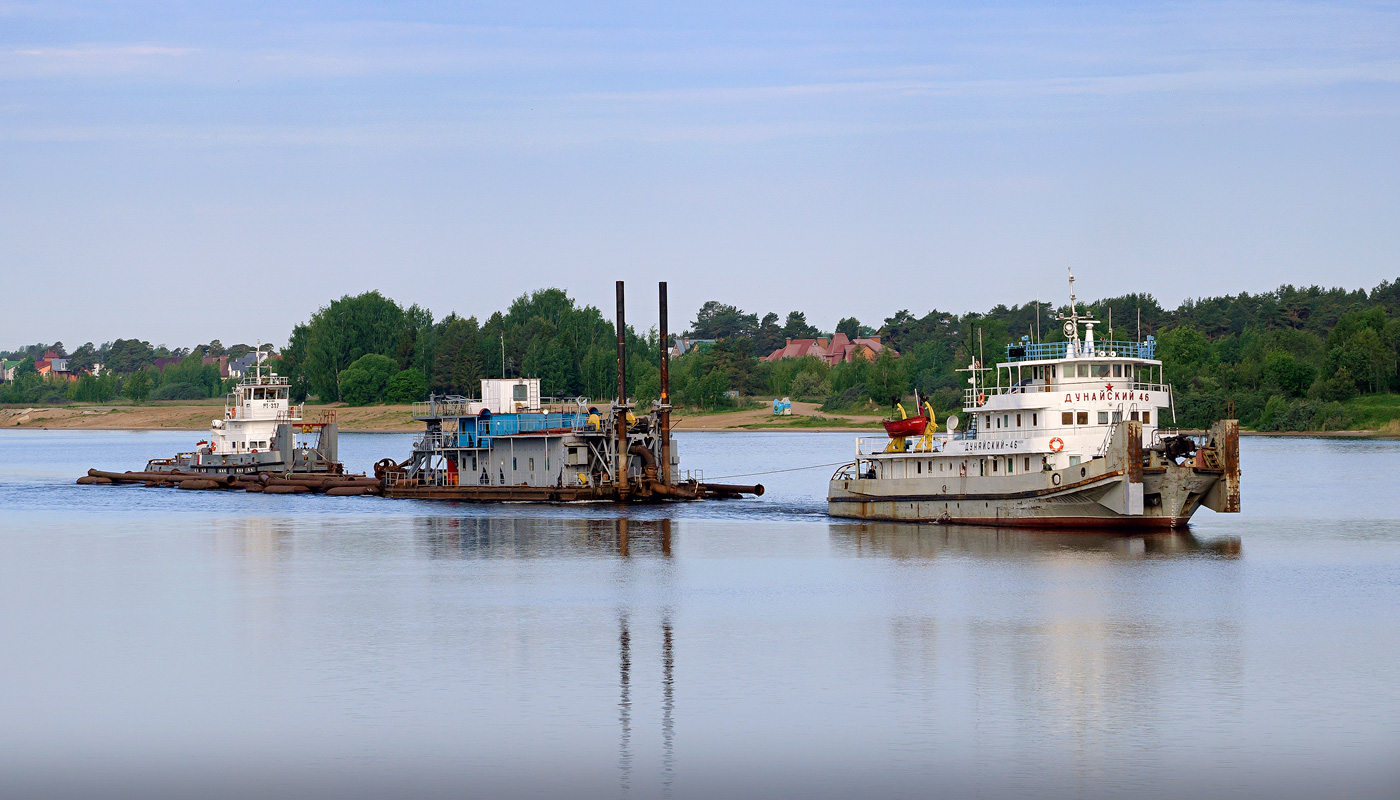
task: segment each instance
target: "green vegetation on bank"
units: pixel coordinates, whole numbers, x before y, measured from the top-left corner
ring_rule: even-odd
[[[1197,428],[1231,412],[1247,426],[1263,431],[1381,429],[1400,417],[1400,283],[1385,282],[1369,291],[1284,286],[1272,292],[1192,300],[1168,311],[1149,295],[1127,295],[1085,304],[1079,311],[1099,319],[1098,337],[1119,340],[1155,337],[1168,381],[1175,386],[1176,424]],[[546,396],[608,398],[614,393],[616,340],[613,326],[596,307],[578,305],[559,288],[526,294],[484,320],[452,314],[440,320],[418,306],[403,307],[374,291],[333,301],[293,328],[288,345],[270,366],[291,379],[295,397],[363,404],[419,400],[429,392],[475,395],[480,378],[501,375],[539,377]],[[824,336],[799,311],[761,316],[712,300],[700,307],[687,335],[716,341],[672,360],[672,390],[675,403],[701,412],[731,410],[759,398],[787,396],[820,403],[822,414],[869,414],[918,389],[942,416],[960,407],[966,374],[956,372],[977,357],[990,364],[1023,338],[1050,342],[1064,339],[1053,317],[1069,309],[1036,302],[959,315],[936,310],[917,316],[900,309],[873,329],[848,316],[837,327],[849,336],[880,336],[885,349],[876,359],[829,365],[818,358],[761,361],[788,338]],[[217,341],[191,350],[170,351],[137,341],[119,339],[99,347],[86,345],[70,357],[75,367],[101,362],[104,372],[71,383],[45,379],[34,372],[34,359],[53,346],[35,345],[7,356],[23,358],[13,381],[0,386],[0,402],[40,404],[68,401],[105,402],[119,395],[138,401],[218,396],[230,387],[202,357],[227,353]],[[646,404],[659,395],[657,332],[628,330],[628,392]],[[153,366],[160,357],[184,357],[157,372]]]

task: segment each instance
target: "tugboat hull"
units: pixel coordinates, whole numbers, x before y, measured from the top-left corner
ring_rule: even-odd
[[[831,516],[856,519],[982,525],[1001,527],[1163,529],[1184,527],[1202,505],[1224,513],[1239,511],[1238,423],[1228,419],[1211,428],[1212,447],[1203,448],[1203,455],[1180,464],[1169,461],[1144,467],[1138,422],[1124,422],[1115,440],[1118,444],[1107,456],[1056,470],[1001,476],[862,477],[849,466],[839,471],[828,486],[828,512]]]

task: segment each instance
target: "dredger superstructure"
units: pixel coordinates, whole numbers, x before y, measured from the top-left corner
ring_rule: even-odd
[[[660,397],[644,410],[627,397],[624,283],[617,280],[617,395],[609,404],[591,404],[586,398],[556,399],[542,397],[539,378],[482,379],[480,399],[438,395],[414,406],[413,417],[424,424],[424,431],[403,463],[384,458],[374,468],[387,497],[468,501],[599,502],[659,502],[762,495],[763,486],[706,483],[701,473],[681,471],[678,451],[671,435],[666,282],[660,282]]]

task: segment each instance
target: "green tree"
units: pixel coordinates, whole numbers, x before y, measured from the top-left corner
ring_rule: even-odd
[[[836,329],[836,333],[844,333],[851,341],[860,338],[861,328],[859,321],[853,317],[841,319],[838,323]]]
[[[1317,370],[1310,365],[1299,360],[1289,352],[1274,352],[1269,355],[1264,366],[1264,378],[1266,390],[1280,392],[1291,397],[1303,397],[1316,378]]]
[[[902,397],[908,390],[908,381],[901,368],[900,360],[891,355],[890,350],[883,350],[868,370],[865,381],[869,398],[882,405],[890,403],[891,398]]]
[[[155,355],[151,345],[147,342],[134,339],[117,339],[105,347],[107,351],[104,357],[104,368],[109,369],[120,375],[130,374],[154,364]]]
[[[408,368],[400,371],[389,379],[384,394],[385,400],[390,403],[411,403],[426,399],[428,391],[426,378],[421,371],[415,368]]]
[[[145,401],[152,391],[152,381],[149,371],[142,370],[133,373],[124,380],[122,387],[122,394],[138,403]]]
[[[785,345],[785,339],[782,329],[778,324],[778,314],[770,312],[764,316],[758,328],[753,335],[753,351],[755,356],[763,358]]]
[[[350,405],[362,406],[383,401],[389,381],[398,372],[396,363],[393,358],[375,353],[371,353],[360,357],[339,374],[338,394]]]
[[[407,316],[402,308],[376,291],[372,291],[355,296],[344,296],[316,312],[307,325],[305,365],[304,369],[309,390],[325,400],[342,398],[339,376],[353,363],[367,354],[394,354],[399,352],[401,340],[408,335]]]
[[[439,326],[437,346],[434,357],[432,387],[435,392],[467,396],[474,394],[482,376],[480,332],[475,318],[463,319],[451,314]]]
[[[746,314],[734,306],[720,303],[712,300],[705,303],[699,310],[691,328],[691,337],[702,339],[721,339],[742,336],[751,336],[758,327],[757,314]]]
[[[793,311],[788,314],[783,330],[784,337],[794,339],[817,338],[823,336],[821,331],[808,323],[804,313],[797,311]]]

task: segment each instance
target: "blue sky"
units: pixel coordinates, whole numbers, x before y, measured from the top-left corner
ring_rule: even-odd
[[[1065,267],[1074,266],[1083,297],[1149,291],[1171,306],[1185,297],[1270,289],[1284,282],[1365,287],[1400,276],[1400,8],[1378,3],[873,4],[791,3],[693,5],[508,3],[181,4],[0,2],[0,278],[9,301],[0,317],[0,347],[61,338],[67,345],[133,336],[174,345],[284,339],[292,326],[332,297],[374,288],[437,313],[488,314],[527,290],[556,285],[610,313],[612,279],[629,280],[633,323],[654,323],[654,280],[669,279],[677,317],[714,298],[760,312],[802,309],[823,328],[850,314],[873,325],[897,309],[962,311],[1063,296]]]

